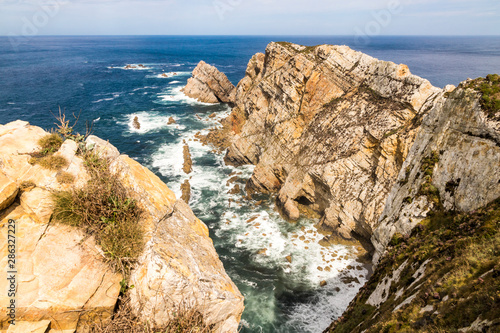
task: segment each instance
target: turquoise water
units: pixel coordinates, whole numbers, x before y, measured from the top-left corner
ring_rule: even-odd
[[[483,76],[500,70],[500,38],[454,37],[377,37],[366,45],[357,45],[351,37],[206,37],[35,37],[15,51],[11,48],[7,38],[0,38],[0,124],[21,118],[46,129],[53,126],[53,114],[61,107],[69,114],[81,112],[77,130],[85,132],[85,120],[93,125],[94,134],[108,140],[123,152],[147,166],[157,174],[180,196],[180,183],[189,178],[193,192],[190,204],[197,216],[208,225],[218,253],[228,273],[246,298],[242,324],[242,332],[320,332],[334,319],[340,315],[365,281],[368,272],[356,259],[356,249],[339,245],[329,248],[319,246],[318,241],[322,238],[313,227],[314,221],[302,220],[295,224],[289,224],[280,218],[271,199],[263,196],[259,205],[244,198],[243,194],[228,194],[235,184],[227,182],[236,175],[241,189],[252,172],[252,166],[237,168],[224,166],[222,157],[193,139],[197,132],[205,132],[231,111],[226,105],[206,105],[187,98],[180,92],[199,60],[214,64],[236,84],[244,75],[247,62],[254,53],[263,52],[268,42],[284,40],[310,45],[326,43],[347,44],[378,58],[408,64],[413,73],[427,78],[435,85],[455,84],[469,77]],[[187,176],[182,172],[182,149],[184,140],[189,144],[194,162],[193,173]],[[125,69],[126,64],[143,64],[146,68],[138,70]],[[141,125],[140,131],[133,128],[132,120],[137,116]],[[177,123],[168,125],[168,117],[173,117]],[[327,281],[326,287],[319,287],[322,281]],[[208,118],[214,112],[217,118]]]

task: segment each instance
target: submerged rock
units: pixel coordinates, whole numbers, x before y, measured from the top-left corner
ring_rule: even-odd
[[[208,103],[227,103],[231,104],[234,103],[234,97],[237,89],[234,86],[224,74],[219,71],[213,66],[207,64],[203,61],[201,61],[194,70],[192,78],[188,80],[187,85],[183,88],[183,92],[188,96],[196,99],[201,102]]]

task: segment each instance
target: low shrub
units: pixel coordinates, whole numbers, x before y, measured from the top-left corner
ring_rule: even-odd
[[[180,306],[175,313],[173,318],[168,324],[159,326],[148,322],[144,323],[134,315],[129,298],[125,296],[122,300],[119,301],[120,305],[110,321],[95,323],[87,330],[92,333],[180,333],[211,333],[215,331],[212,328],[204,323],[203,317],[199,312],[192,308]]]

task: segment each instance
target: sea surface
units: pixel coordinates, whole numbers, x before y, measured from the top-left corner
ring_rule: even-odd
[[[208,225],[218,253],[228,273],[245,297],[245,309],[242,322],[242,332],[320,332],[342,313],[367,278],[368,269],[358,262],[356,248],[340,245],[324,248],[317,243],[322,237],[313,226],[316,221],[304,219],[295,224],[286,223],[276,212],[272,199],[263,196],[260,203],[245,199],[243,193],[229,194],[236,183],[242,188],[252,172],[253,166],[234,168],[223,165],[223,156],[193,139],[197,132],[205,133],[231,111],[227,105],[211,105],[200,103],[183,95],[181,90],[200,59],[216,66],[235,84],[244,76],[246,66],[253,53],[263,52],[270,41],[287,41],[308,45],[327,44],[345,44],[378,58],[408,65],[412,73],[426,78],[439,87],[500,71],[500,37],[375,37],[360,45],[351,37],[260,36],[256,37],[187,36],[95,37],[40,37],[29,39],[15,50],[6,37],[0,37],[0,125],[20,118],[47,129],[52,127],[60,107],[71,119],[73,114],[80,116],[75,128],[83,133],[91,125],[94,134],[109,141],[121,151],[150,168],[180,196],[180,184],[189,178],[192,188],[191,206],[196,215]],[[183,140],[189,144],[194,162],[193,173],[187,176],[182,172]],[[136,129],[131,125],[137,115],[141,129]],[[126,69],[127,65],[144,65],[143,69]],[[168,125],[168,117],[173,117],[177,123]],[[235,184],[227,181],[237,175]]]

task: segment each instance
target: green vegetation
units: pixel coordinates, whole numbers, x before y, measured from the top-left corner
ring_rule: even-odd
[[[59,170],[69,165],[68,161],[64,157],[60,156],[53,156],[58,151],[64,141],[58,133],[53,132],[41,138],[38,142],[38,144],[41,148],[40,150],[29,154],[31,157],[29,161],[30,164],[35,165],[37,164],[46,169],[53,170]]]
[[[486,112],[489,116],[495,119],[500,119],[500,75],[496,74],[491,74],[486,76],[486,78],[478,78],[468,83],[464,88],[470,88],[480,92],[481,96],[481,105]]]
[[[439,209],[443,208],[440,199],[440,195],[439,191],[432,183],[433,172],[436,165],[439,161],[439,154],[434,151],[431,154],[423,159],[420,171],[424,174],[424,183],[422,184],[418,194],[419,196],[423,195],[428,197],[429,201],[433,202],[435,204],[435,208]]]
[[[57,133],[54,132],[41,138],[38,142],[42,149],[39,153],[44,156],[57,152],[62,145],[63,141],[62,137]]]
[[[470,213],[446,212],[434,212],[413,230],[409,238],[396,233],[389,245],[387,253],[382,259],[373,275],[358,295],[342,318],[330,327],[329,332],[428,332],[458,332],[459,328],[469,327],[478,318],[492,323],[490,329],[483,332],[499,332],[500,323],[500,198],[487,206]],[[407,261],[399,280],[391,285],[388,300],[381,305],[379,309],[366,304],[368,298],[381,280]],[[411,296],[415,298],[395,312],[396,307]],[[427,261],[424,275],[420,276],[414,274]],[[402,292],[401,297],[396,298],[396,291]]]
[[[135,200],[131,199],[131,194],[122,184],[118,177],[109,170],[109,161],[99,157],[97,153],[87,152],[83,156],[90,179],[84,188],[54,193],[54,219],[58,222],[82,228],[90,235],[95,236],[96,241],[102,248],[107,258],[114,268],[127,276],[131,265],[135,262],[143,247],[143,231],[139,221],[142,211]]]

